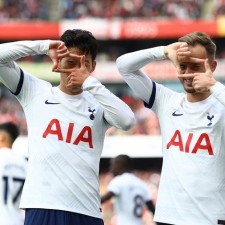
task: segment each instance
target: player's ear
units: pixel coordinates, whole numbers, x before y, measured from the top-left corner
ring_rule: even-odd
[[[92,67],[90,73],[92,73],[95,69],[96,65],[96,61],[94,59],[92,62]]]
[[[213,60],[210,66],[210,67],[212,71],[213,72],[214,72],[217,66],[217,61],[215,60]]]
[[[0,132],[0,142],[4,142],[6,138],[6,134],[5,136],[4,132]]]

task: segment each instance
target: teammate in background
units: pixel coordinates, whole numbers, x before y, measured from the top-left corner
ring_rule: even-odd
[[[225,139],[225,86],[216,80],[213,73],[216,69],[217,63],[215,59],[216,46],[212,39],[206,34],[201,32],[193,32],[179,38],[178,42],[169,45],[146,49],[126,54],[117,59],[117,66],[124,79],[128,84],[144,102],[145,106],[152,109],[158,116],[161,129],[162,139],[163,163],[154,219],[156,221],[178,225],[208,225],[225,224]],[[140,69],[152,61],[168,59],[176,66],[179,79],[186,93],[178,93],[167,88],[152,80]]]
[[[23,185],[25,180],[27,169],[27,160],[23,157],[17,154],[12,151],[12,146],[19,134],[19,130],[17,126],[10,122],[0,124],[0,225],[22,225],[24,222],[23,213],[19,207],[19,203],[22,191]]]
[[[109,127],[114,126],[120,129],[128,130],[135,122],[134,114],[126,104],[107,89],[96,79],[89,74],[94,71],[96,65],[97,41],[89,31],[76,29],[65,31],[59,40],[18,41],[0,45],[0,77],[3,83],[11,90],[22,105],[26,116],[28,128],[29,168],[22,195],[20,207],[26,209],[25,220],[25,225],[103,225],[99,192],[99,163],[106,131]],[[59,86],[54,87],[48,82],[37,78],[20,68],[16,63],[17,59],[36,54],[47,54],[53,62],[53,71],[61,74]]]
[[[117,217],[118,225],[143,225],[142,218],[143,212],[145,205],[154,215],[155,207],[151,199],[151,196],[149,192],[147,184],[131,172],[132,166],[132,161],[130,157],[126,155],[119,155],[111,160],[110,170],[114,176],[114,178],[110,182],[108,186],[108,192],[101,197],[101,204],[109,200],[113,197],[115,201],[114,200],[114,205],[115,213]]]

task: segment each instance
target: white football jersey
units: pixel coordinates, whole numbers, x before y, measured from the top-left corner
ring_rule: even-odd
[[[104,141],[106,131],[109,127],[114,126],[120,129],[127,129],[134,124],[135,118],[133,113],[129,107],[121,100],[104,87],[98,80],[91,76],[86,79],[82,85],[83,93],[76,95],[68,95],[61,91],[58,87],[54,87],[47,81],[41,80],[22,70],[18,66],[13,60],[29,55],[38,54],[47,54],[49,46],[49,41],[21,41],[19,42],[0,44],[0,76],[2,81],[15,95],[21,104],[25,113],[28,127],[29,168],[22,195],[20,208],[38,208],[62,210],[86,215],[101,218],[101,208],[99,190],[99,163]]]
[[[154,220],[160,222],[169,223],[177,225],[217,225],[219,220],[225,221],[225,138],[225,87],[218,82],[214,88],[211,95],[206,99],[202,101],[192,103],[188,102],[184,93],[177,93],[153,81],[140,69],[152,61],[165,59],[163,46],[162,46],[138,51],[121,56],[117,61],[117,66],[123,77],[132,89],[136,92],[137,96],[144,100],[147,107],[152,109],[158,116],[161,128],[162,140],[163,164]]]
[[[1,148],[0,151],[0,225],[23,225],[23,217],[21,209],[19,209],[19,203],[27,171],[27,160],[21,156],[15,153],[10,149],[5,148]]]
[[[160,122],[163,141],[162,145],[163,151],[163,164],[156,211],[155,216],[156,221],[165,221],[179,225],[186,225],[190,224],[195,225],[216,225],[218,220],[225,220],[225,147],[225,143],[223,138],[225,135],[225,107],[216,99],[212,95],[203,101],[191,103],[187,101],[186,96],[172,91],[160,85],[156,85],[156,97],[152,108],[158,116]],[[203,217],[205,221],[198,221]],[[188,218],[185,222],[182,218]]]
[[[20,206],[23,208],[35,208],[56,209],[76,212],[96,217],[101,217],[99,194],[99,181],[98,176],[99,166],[99,162],[102,150],[105,132],[109,126],[103,118],[103,110],[93,96],[87,92],[83,92],[78,95],[68,95],[60,91],[58,87],[53,87],[48,83],[25,75],[23,86],[19,95],[17,96],[23,107],[26,115],[28,127],[29,155],[29,170],[25,184]]]
[[[143,225],[142,220],[143,210],[146,202],[151,200],[151,196],[146,183],[133,174],[129,173],[125,173],[114,177],[111,181],[108,186],[108,191],[115,193],[114,200],[114,206],[115,212],[117,217],[118,225]]]

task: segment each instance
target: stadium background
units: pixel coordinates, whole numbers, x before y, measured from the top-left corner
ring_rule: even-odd
[[[130,155],[134,159],[135,173],[147,183],[155,201],[157,197],[157,189],[160,178],[160,172],[162,163],[160,127],[154,113],[144,108],[142,103],[131,91],[122,79],[116,68],[115,63],[116,58],[122,54],[140,49],[169,44],[188,32],[199,31],[205,32],[212,36],[217,45],[217,53],[218,67],[215,74],[216,78],[225,84],[225,0],[104,0],[23,0],[19,1],[13,0],[0,0],[0,43],[20,40],[57,39],[67,29],[81,28],[91,31],[99,41],[99,53],[97,59],[97,68],[92,75],[99,79],[102,83],[129,105],[136,115],[137,123],[133,128],[125,132],[113,128],[108,130],[100,165],[100,175],[101,193],[105,192],[109,181],[112,177],[108,172],[110,158],[122,153]],[[0,83],[0,122],[12,121],[19,125],[21,131],[21,135],[14,145],[14,150],[27,157],[27,129],[24,114],[19,104],[7,89]],[[170,62],[165,61],[150,64],[144,68],[151,78],[177,91],[183,91],[182,87],[177,79],[175,70]],[[26,70],[32,73],[57,85],[60,76],[51,72],[51,62],[47,56],[32,56],[20,60],[19,64]],[[103,205],[103,217],[106,225],[116,225],[116,219],[113,213],[112,202]],[[146,225],[153,225],[151,215],[145,212],[143,219]]]

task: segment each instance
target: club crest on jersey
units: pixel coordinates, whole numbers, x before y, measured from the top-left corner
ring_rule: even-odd
[[[94,112],[97,110],[93,109],[90,109],[92,108],[88,107],[88,111],[91,113],[89,117],[91,120],[94,120],[95,116],[94,117]]]
[[[207,111],[207,119],[209,120],[209,124],[208,122],[207,126],[211,126],[212,124],[212,120],[214,117],[214,115],[210,115],[209,111],[208,113]]]

